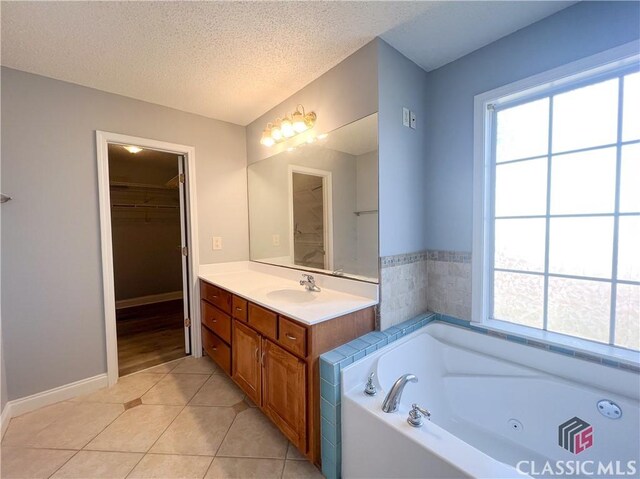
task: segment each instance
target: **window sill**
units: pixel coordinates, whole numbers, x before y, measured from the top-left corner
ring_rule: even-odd
[[[540,330],[534,328],[493,319],[488,319],[481,323],[476,322],[471,324],[485,327],[486,329],[506,334],[513,334],[527,339],[570,350],[577,353],[583,353],[624,364],[637,367],[640,365],[640,352],[594,342],[589,340],[573,337],[553,332]]]

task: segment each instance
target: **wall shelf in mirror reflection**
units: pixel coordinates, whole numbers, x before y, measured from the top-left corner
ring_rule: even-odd
[[[338,270],[340,276],[377,283],[379,275],[378,213],[378,119],[375,113],[322,135],[310,136],[310,141],[298,143],[296,147],[283,150],[248,166],[249,216],[251,260],[303,270],[333,274]]]

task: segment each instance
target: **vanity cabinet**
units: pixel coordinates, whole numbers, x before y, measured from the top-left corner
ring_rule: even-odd
[[[286,351],[269,340],[263,340],[263,382],[264,386],[262,407],[265,413],[281,430],[298,449],[304,452],[306,451],[306,362]]]
[[[241,323],[239,320],[233,320],[233,342],[234,346],[232,354],[233,358],[232,379],[242,388],[249,398],[258,406],[261,404],[262,395],[262,338],[257,332]]]
[[[300,322],[201,280],[202,316],[202,334],[204,351],[223,369],[246,394],[303,454],[315,464],[320,464],[320,398],[319,355],[375,329],[375,308],[370,307],[335,318],[311,325]]]

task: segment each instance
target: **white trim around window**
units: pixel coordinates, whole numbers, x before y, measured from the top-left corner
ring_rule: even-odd
[[[491,245],[492,197],[488,192],[492,192],[492,140],[494,133],[492,107],[516,103],[526,98],[530,98],[577,83],[586,78],[615,71],[639,63],[640,42],[632,42],[620,46],[525,79],[475,96],[474,101],[474,155],[473,188],[473,234],[472,257],[472,322],[509,334],[514,334],[572,350],[586,352],[637,365],[640,361],[640,353],[613,346],[508,322],[490,319],[490,275],[492,271]]]

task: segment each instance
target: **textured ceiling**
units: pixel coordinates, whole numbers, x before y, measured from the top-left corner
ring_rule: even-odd
[[[375,37],[380,36],[426,69],[432,69],[565,7],[572,2],[327,2],[321,1],[281,2],[2,2],[2,64],[9,67],[79,84],[243,125],[247,124],[325,72]]]

